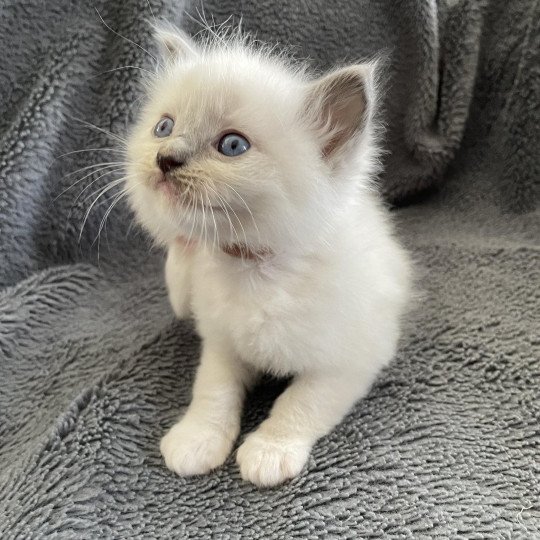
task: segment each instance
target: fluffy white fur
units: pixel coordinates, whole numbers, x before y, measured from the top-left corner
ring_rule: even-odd
[[[189,409],[161,440],[161,451],[168,467],[180,475],[204,474],[221,465],[230,453],[240,430],[241,409],[246,391],[261,372],[293,376],[292,382],[275,403],[270,415],[239,447],[236,458],[243,478],[260,486],[274,486],[300,473],[316,440],[328,433],[369,389],[380,370],[393,358],[398,340],[401,317],[410,293],[410,268],[407,256],[392,236],[391,227],[371,182],[378,162],[373,116],[376,96],[373,65],[352,65],[315,78],[283,57],[237,36],[220,36],[199,45],[175,29],[157,29],[157,37],[163,48],[163,65],[150,83],[148,103],[130,138],[128,149],[128,191],[138,219],[168,251],[165,273],[172,308],[180,318],[193,314],[204,345]],[[252,148],[238,157],[226,157],[216,150],[216,141],[226,132],[239,132],[248,138]],[[165,178],[155,162],[158,153],[174,156],[185,164]],[[155,138],[153,128],[164,114],[175,120],[172,134],[164,138]],[[228,255],[225,246],[241,246],[255,256],[244,258]]]

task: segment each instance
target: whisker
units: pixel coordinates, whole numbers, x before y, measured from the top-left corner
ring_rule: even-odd
[[[71,216],[77,202],[84,191],[95,182],[91,182],[90,184],[81,191],[73,202],[70,208],[66,221],[70,222]],[[125,177],[118,178],[108,182],[106,187],[113,187],[119,184],[131,176],[123,176]],[[83,203],[95,195],[105,187],[102,186],[92,193],[82,201]],[[115,170],[110,172],[116,172]],[[107,176],[103,175],[99,177]]]
[[[94,148],[80,149],[61,154],[55,157],[54,159],[60,159],[60,158],[74,154],[97,151],[113,151],[120,152],[125,154],[125,150],[112,147],[102,147],[100,148]]]
[[[100,259],[100,243],[101,235],[102,231],[106,225],[107,220],[110,214],[116,205],[128,194],[130,190],[135,189],[140,183],[123,188],[115,197],[101,220],[97,235],[94,239],[91,245],[92,247],[97,241],[98,245],[98,266]]]
[[[202,197],[202,193],[199,193],[199,194],[201,201],[201,209],[203,214],[203,218],[202,222],[203,224],[204,238],[204,245],[205,251],[207,248],[207,235],[206,218],[206,214],[204,202]]]
[[[213,222],[214,226],[214,233],[212,247],[212,253],[213,255],[215,251],[216,237],[217,234],[217,240],[218,246],[219,248],[219,240],[218,229],[214,213],[211,202],[208,195],[208,191],[205,187],[205,195],[210,209]]]
[[[60,192],[60,194],[55,197],[52,202],[56,202],[61,196],[85,179],[93,175],[94,174],[98,174],[107,169],[109,169],[113,166],[109,166],[107,167],[103,167],[99,169],[92,171],[76,181]],[[101,178],[115,172],[122,170],[122,168],[118,168],[116,169],[112,169],[101,175],[89,184],[90,185],[83,189],[83,193],[87,188]],[[77,200],[80,194],[76,199]]]
[[[136,219],[135,216],[133,216],[129,224],[126,233],[125,238],[126,240],[129,236],[129,234],[130,234]]]
[[[229,207],[241,228],[244,237],[244,241],[246,246],[248,245],[247,236],[244,228],[240,219],[234,209],[229,202],[224,199],[224,201],[227,205]],[[225,183],[225,185],[227,185],[228,186],[229,185]]]
[[[97,8],[94,9],[97,13],[101,21],[105,26],[107,28],[117,36],[122,38],[136,46],[143,51],[152,58],[153,58],[155,62],[159,64],[159,63],[158,59],[147,50],[139,44],[123,35],[113,29],[105,22]]]
[[[258,237],[258,242],[261,243],[261,235],[253,214],[251,210],[244,199],[238,192],[235,188],[226,182],[225,181],[225,185],[234,192],[241,201],[250,215],[252,221],[257,233]]]
[[[92,164],[78,169],[67,174],[63,176],[63,179],[66,179],[78,173],[92,168],[97,169],[101,167],[105,167],[118,166],[123,165],[123,162],[119,161],[110,161],[112,162],[107,162]],[[97,172],[96,170],[92,172]]]
[[[101,220],[97,235],[94,239],[91,245],[91,247],[93,247],[97,239],[97,256],[98,266],[100,262],[100,248],[101,232],[104,224],[104,220],[114,205],[116,200],[116,198],[115,198],[105,213],[105,215],[103,219]]]
[[[99,249],[99,239],[104,226],[106,222],[108,217],[114,208],[123,197],[125,197],[130,190],[136,187],[136,184],[125,188],[118,193],[115,197],[101,220],[97,235],[92,244],[93,246],[98,239],[98,251]]]
[[[68,218],[71,216],[71,213],[78,201],[82,194],[93,184],[101,178],[113,172],[119,172],[117,171],[111,171],[110,173],[106,173],[100,176],[93,181],[80,192],[75,199],[72,204]],[[125,176],[108,182],[106,187],[111,189],[125,181]],[[93,197],[96,193],[100,191],[104,187],[100,187],[100,188],[92,193],[83,200],[83,204],[89,199]]]
[[[133,101],[129,107],[129,111],[131,112],[132,111],[134,107],[139,105],[141,100],[147,97],[143,94]]]
[[[196,205],[197,207],[197,200],[193,197],[191,197],[190,201],[190,205],[188,209],[189,213],[189,219],[190,219],[192,223],[188,237],[188,238],[185,250],[188,247],[191,241],[194,230],[195,222],[197,214]]]
[[[154,21],[154,24],[157,25],[157,20],[155,16],[149,0],[146,0],[146,2],[148,6],[149,10]]]
[[[110,188],[114,187],[122,183],[126,180],[126,177],[123,177],[109,181],[105,187]],[[101,190],[104,189],[103,186],[97,189],[97,190],[93,192],[83,199],[83,203],[90,199],[97,193]],[[74,202],[76,202],[86,189],[87,189],[96,181],[94,181],[91,183],[81,191],[81,192],[77,197]]]
[[[96,178],[90,182],[82,189],[75,199],[74,203],[79,199],[82,194],[99,180],[105,177],[119,172],[123,172],[123,168],[115,168],[117,169],[112,169],[105,172],[101,174]],[[117,179],[109,180],[108,178],[107,182],[109,184],[118,182],[123,179]],[[92,172],[85,176],[87,177],[90,176],[96,172]],[[100,172],[102,171],[98,171],[98,173]],[[80,181],[76,182],[77,183]]]
[[[76,117],[68,116],[72,119],[82,124],[87,127],[98,131],[116,140],[121,143],[125,147],[127,144],[127,140],[119,135],[113,133],[105,129],[95,125],[91,123]]]
[[[237,232],[232,222],[228,211],[224,203],[227,203],[220,194],[213,187],[209,185],[208,188],[215,194],[218,199],[218,203],[223,210],[228,220],[230,229],[231,235],[233,234],[236,236],[238,243],[241,243]]]
[[[230,217],[229,210],[224,206],[230,225],[231,226],[238,243],[240,244],[241,242],[238,232]],[[220,196],[219,198],[223,201],[224,205],[227,205],[230,210],[232,211],[235,216],[237,222],[238,221],[239,223],[239,219],[231,205],[226,200],[226,199]],[[245,238],[245,233],[244,236]]]
[[[127,65],[125,66],[121,66],[103,71],[96,74],[88,78],[88,80],[90,80],[106,74],[109,73],[115,72],[120,70],[131,69],[136,69],[148,74],[153,75],[155,74],[151,71],[147,69],[137,66],[131,65]]]
[[[118,179],[118,184],[116,181],[102,188],[98,195],[91,204],[87,210],[84,217],[79,236],[79,242],[80,242],[84,228],[89,216],[92,209],[100,198],[106,193],[118,185],[119,181],[125,179]],[[87,197],[85,200],[89,199]]]

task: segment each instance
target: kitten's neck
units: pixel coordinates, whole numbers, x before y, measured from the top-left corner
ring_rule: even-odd
[[[244,260],[257,261],[263,261],[273,254],[273,251],[268,247],[260,247],[256,249],[253,249],[243,243],[236,243],[223,246],[220,248],[223,253],[231,257]],[[188,240],[182,236],[178,236],[175,241],[180,244],[185,248],[187,252],[192,252],[197,246],[197,242],[193,240]]]
[[[218,246],[219,250],[215,253],[214,249],[209,250],[212,254],[221,252],[225,256],[242,261],[258,262],[262,263],[278,256],[280,260],[301,258],[316,252],[321,255],[327,251],[333,251],[337,238],[341,237],[351,226],[351,212],[341,212],[331,223],[328,219],[325,227],[318,227],[315,233],[304,235],[300,238],[296,236],[289,236],[287,241],[276,243],[271,241],[267,244],[258,243],[251,245],[245,242],[236,242]],[[197,240],[188,240],[185,236],[178,235],[175,241],[181,244],[188,253],[203,247],[203,243],[199,244]]]

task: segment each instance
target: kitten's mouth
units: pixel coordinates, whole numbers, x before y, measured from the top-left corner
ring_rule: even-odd
[[[197,209],[218,212],[224,212],[223,208],[218,205],[213,205],[208,202],[204,202],[202,197],[198,198],[184,185],[169,178],[166,175],[162,174],[157,180],[154,187],[157,191],[162,193],[168,201],[174,204],[179,204],[192,211]]]

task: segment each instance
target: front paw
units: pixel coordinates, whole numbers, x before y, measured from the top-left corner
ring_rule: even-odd
[[[181,476],[187,476],[205,474],[222,465],[232,450],[235,436],[229,436],[218,428],[203,422],[195,422],[188,419],[182,419],[170,429],[168,433],[161,439],[160,448],[163,457],[168,468]]]
[[[237,454],[237,462],[240,468],[242,478],[260,487],[270,487],[280,484],[289,479],[296,477],[301,471],[307,461],[311,448],[311,444],[295,441],[279,440],[255,431],[248,436],[245,441],[239,448]]]

